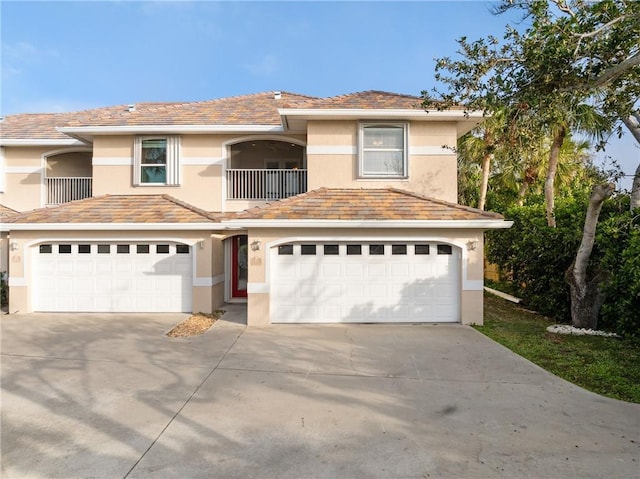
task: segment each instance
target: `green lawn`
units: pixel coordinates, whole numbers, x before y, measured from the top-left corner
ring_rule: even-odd
[[[552,373],[586,389],[610,397],[640,404],[640,349],[639,344],[619,339],[594,336],[579,336],[561,335],[547,332],[546,327],[555,323],[544,317],[526,310],[512,303],[489,294],[485,294],[484,326],[477,326],[476,329],[501,344]]]

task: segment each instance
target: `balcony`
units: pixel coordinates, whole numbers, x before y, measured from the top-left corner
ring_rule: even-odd
[[[227,199],[250,200],[276,200],[294,196],[307,191],[307,169],[227,169],[226,173]]]
[[[92,178],[88,177],[51,177],[45,178],[46,190],[46,205],[58,205],[72,201],[87,198],[92,196]]]

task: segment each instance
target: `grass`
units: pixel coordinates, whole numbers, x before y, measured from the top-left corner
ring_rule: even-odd
[[[593,392],[609,397],[635,403],[640,403],[640,347],[632,341],[594,336],[574,336],[549,333],[545,330],[553,321],[500,298],[485,294],[485,305],[484,326],[476,326],[477,330],[520,355],[556,375]]]

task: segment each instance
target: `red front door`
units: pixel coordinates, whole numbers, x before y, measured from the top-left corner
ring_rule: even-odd
[[[248,238],[246,235],[240,235],[232,238],[232,297],[237,298],[242,298],[247,297],[248,265],[248,246],[247,248]]]

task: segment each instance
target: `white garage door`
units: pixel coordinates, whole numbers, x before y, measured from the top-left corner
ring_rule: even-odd
[[[33,293],[34,311],[61,312],[190,312],[192,303],[192,251],[189,245],[166,242],[61,243],[38,244],[33,250],[34,289]]]
[[[335,243],[310,242],[280,245],[271,251],[271,321],[275,323],[316,322],[458,322],[460,317],[460,250],[454,246],[432,242],[354,243]]]

